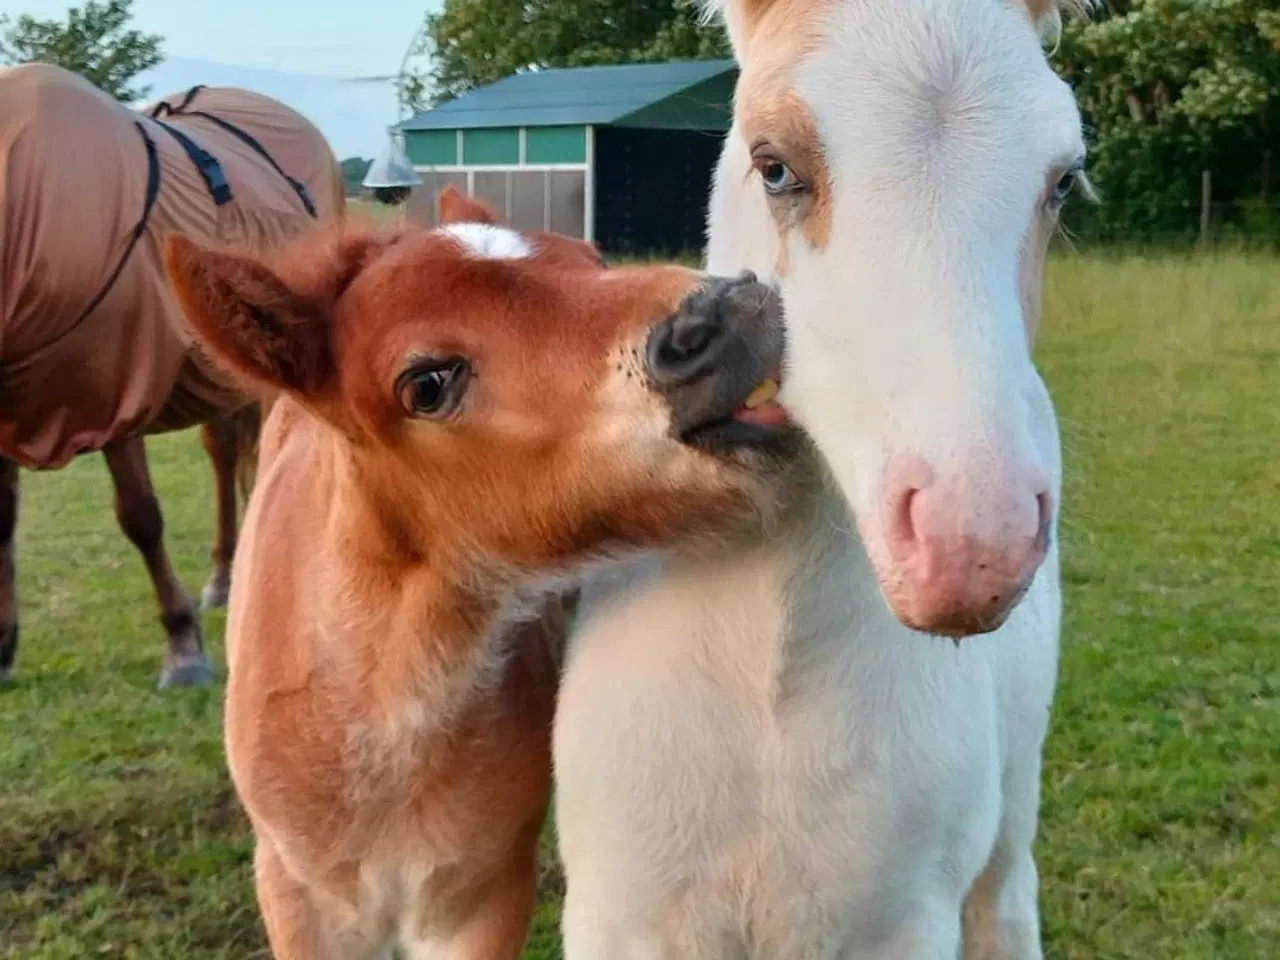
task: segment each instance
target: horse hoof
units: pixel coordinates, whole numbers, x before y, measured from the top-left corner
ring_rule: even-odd
[[[158,689],[163,690],[172,688],[203,687],[213,686],[216,678],[213,668],[206,658],[202,656],[198,659],[190,659],[183,662],[166,665],[161,674],[158,684]]]
[[[229,598],[229,586],[223,582],[212,580],[203,588],[201,596],[201,610],[208,610],[225,608]]]

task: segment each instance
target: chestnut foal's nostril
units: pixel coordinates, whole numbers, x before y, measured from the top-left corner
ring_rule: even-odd
[[[713,318],[702,318],[680,317],[675,320],[670,336],[664,346],[664,353],[677,362],[687,360],[705,352],[714,336],[719,323]]]
[[[709,371],[713,366],[720,352],[719,348],[724,340],[725,326],[714,312],[710,316],[682,313],[671,319],[651,342],[649,359],[652,374],[662,383],[679,383],[695,379]]]

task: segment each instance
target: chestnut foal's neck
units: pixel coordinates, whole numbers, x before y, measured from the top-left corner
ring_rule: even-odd
[[[318,636],[323,637],[333,663],[340,666],[341,685],[369,704],[373,717],[450,714],[465,707],[465,700],[483,688],[494,663],[504,609],[511,604],[514,592],[496,573],[468,560],[466,552],[447,536],[451,524],[442,523],[434,529],[425,513],[411,522],[396,508],[397,498],[335,444],[317,459],[312,475],[322,520],[316,527],[322,587],[317,600]]]

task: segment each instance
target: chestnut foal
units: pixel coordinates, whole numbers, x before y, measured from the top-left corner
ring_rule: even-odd
[[[228,631],[227,752],[234,782],[255,828],[257,888],[273,951],[280,960],[384,957],[397,945],[410,957],[515,960],[521,952],[534,903],[536,846],[550,794],[550,735],[565,624],[559,589],[590,563],[673,540],[717,534],[773,512],[769,469],[794,441],[775,407],[756,403],[783,350],[778,301],[750,275],[725,281],[672,265],[606,269],[594,248],[577,240],[507,230],[484,208],[450,193],[441,202],[444,226],[432,231],[323,230],[270,257],[207,249],[179,236],[168,241],[169,272],[198,337],[232,372],[282,392],[264,427],[259,471],[235,561]]]

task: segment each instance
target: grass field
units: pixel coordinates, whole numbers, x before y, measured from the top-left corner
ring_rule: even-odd
[[[1047,758],[1040,856],[1047,954],[1054,960],[1258,960],[1280,956],[1280,261],[1226,256],[1212,259],[1059,259],[1050,267],[1040,358],[1061,413],[1068,470],[1063,541],[1068,609],[1061,682]],[[115,528],[104,464],[91,457],[60,473],[24,477],[19,564],[24,643],[15,683],[0,692],[0,955],[9,959],[265,957],[251,886],[249,836],[223,769],[219,691],[155,692],[163,641],[141,562]],[[167,511],[169,545],[190,590],[206,576],[212,525],[211,476],[194,434],[151,442],[153,471]],[[554,895],[548,894],[527,958],[557,957]],[[222,662],[221,616],[206,622],[213,654]]]

